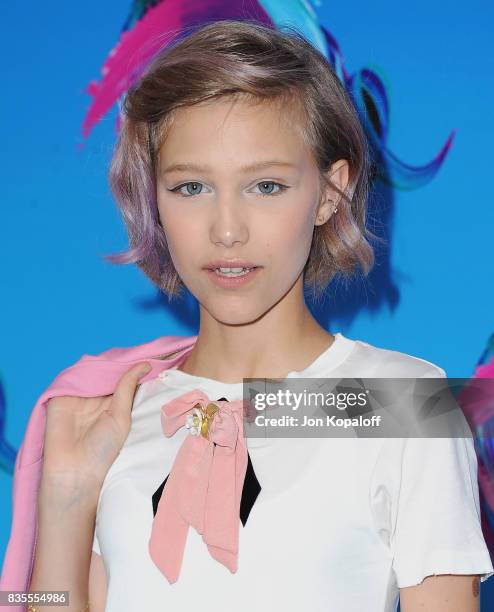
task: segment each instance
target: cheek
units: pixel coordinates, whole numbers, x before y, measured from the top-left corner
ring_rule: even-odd
[[[303,203],[299,203],[300,205],[292,207],[289,211],[278,219],[276,223],[270,224],[268,231],[269,235],[270,250],[275,258],[282,254],[285,260],[296,262],[307,257],[311,244],[314,227],[312,218],[310,205]]]
[[[169,211],[162,211],[160,213],[160,221],[164,231],[170,253],[176,265],[182,262],[186,264],[188,255],[190,256],[194,244],[199,244],[199,239],[203,231],[196,221],[190,219],[187,215],[179,214],[174,214]]]

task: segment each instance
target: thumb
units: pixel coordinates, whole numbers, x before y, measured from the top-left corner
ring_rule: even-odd
[[[117,385],[113,394],[112,411],[116,418],[122,417],[128,419],[130,414],[137,386],[139,379],[151,371],[151,365],[147,362],[141,362],[134,365],[122,375]]]

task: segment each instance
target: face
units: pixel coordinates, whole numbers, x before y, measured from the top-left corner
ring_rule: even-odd
[[[334,204],[327,209],[318,208],[321,202],[320,174],[310,151],[300,136],[295,110],[288,114],[276,104],[264,102],[255,105],[242,100],[222,99],[177,110],[158,155],[157,197],[160,220],[166,236],[172,261],[183,282],[205,310],[217,320],[229,324],[247,323],[258,318],[302,286],[302,273],[309,254],[317,213],[326,212],[326,220],[330,215]],[[217,277],[216,272],[206,269],[218,260],[226,260],[223,266],[242,267],[242,260],[256,268],[243,278]]]

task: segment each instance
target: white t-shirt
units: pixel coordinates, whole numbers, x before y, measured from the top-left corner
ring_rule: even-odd
[[[197,387],[213,399],[242,399],[242,384],[227,384],[172,369],[141,385],[135,396],[130,434],[106,477],[99,497],[93,550],[102,555],[108,580],[106,612],[140,612],[144,610],[222,612],[270,612],[274,610],[323,612],[395,612],[400,588],[418,584],[429,574],[481,574],[483,581],[494,572],[481,529],[477,477],[477,459],[471,438],[246,438],[250,458],[261,489],[244,526],[240,523],[238,568],[235,574],[212,558],[201,536],[190,527],[179,579],[170,585],[149,557],[148,546],[153,518],[152,496],[171,470],[176,454],[188,431],[184,426],[168,439],[161,429],[160,408],[164,403]],[[334,343],[303,371],[289,373],[287,377],[401,377],[445,377],[444,370],[430,362],[396,351],[380,348],[336,333]]]

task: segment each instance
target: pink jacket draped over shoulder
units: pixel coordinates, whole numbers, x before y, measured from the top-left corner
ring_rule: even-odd
[[[16,458],[13,480],[12,520],[11,531],[3,564],[0,585],[0,590],[17,591],[27,591],[31,580],[37,535],[37,498],[42,471],[44,438],[46,422],[46,402],[53,397],[67,395],[82,397],[92,397],[108,395],[114,392],[116,385],[122,374],[137,362],[148,361],[152,367],[151,371],[140,379],[141,383],[156,377],[162,371],[175,366],[194,346],[198,336],[163,336],[149,342],[130,347],[115,347],[96,355],[85,354],[74,364],[61,371],[38,399],[30,416],[22,443]],[[10,612],[23,612],[25,605],[9,606]]]

